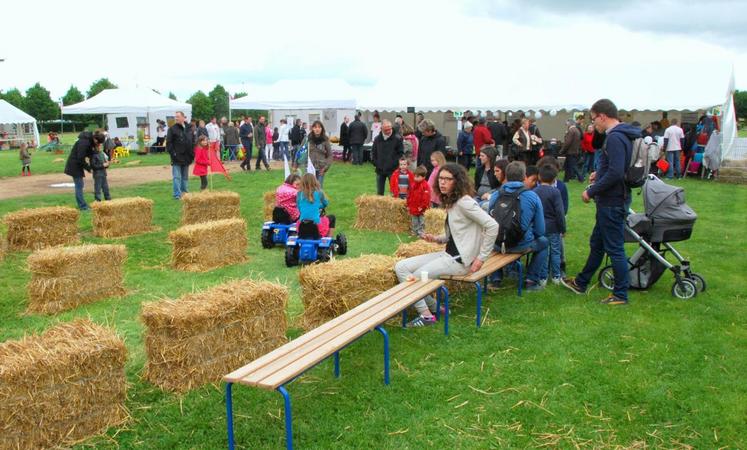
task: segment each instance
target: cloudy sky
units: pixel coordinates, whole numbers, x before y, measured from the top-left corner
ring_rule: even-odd
[[[610,97],[624,107],[637,108],[704,106],[722,102],[733,66],[738,90],[747,88],[747,1],[708,0],[699,2],[679,0],[619,1],[542,0],[388,1],[367,2],[333,1],[232,2],[80,1],[30,1],[4,3],[0,59],[0,89],[18,88],[24,91],[38,80],[58,99],[72,83],[85,92],[93,81],[104,76],[121,86],[148,86],[163,92],[173,91],[182,101],[198,89],[207,91],[219,82],[231,92],[246,91],[255,98],[266,100],[266,86],[282,79],[341,79],[350,84],[361,106],[487,106],[587,104],[600,97]],[[329,98],[340,93],[318,92]]]

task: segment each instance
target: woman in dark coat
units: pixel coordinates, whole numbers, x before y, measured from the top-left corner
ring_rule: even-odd
[[[85,131],[79,134],[78,139],[72,148],[64,169],[64,173],[72,177],[75,185],[75,196],[78,207],[81,211],[86,211],[90,209],[83,195],[85,171],[91,172],[90,162],[97,146],[102,144],[106,138],[102,131],[97,131],[93,133]]]

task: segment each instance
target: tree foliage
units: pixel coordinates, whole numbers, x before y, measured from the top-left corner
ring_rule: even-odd
[[[51,99],[50,92],[39,83],[38,82],[26,91],[26,96],[25,101],[26,107],[25,111],[30,115],[38,120],[53,120],[60,117],[59,105]]]
[[[208,95],[201,91],[196,91],[186,102],[192,105],[192,117],[198,119],[209,120],[212,115],[214,115],[214,109],[212,101]]]
[[[101,79],[94,81],[90,87],[87,93],[87,98],[90,98],[96,95],[102,91],[106,89],[116,88],[118,87],[106,78],[101,78]]]
[[[213,105],[213,114],[218,118],[228,116],[229,110],[229,103],[228,94],[224,87],[218,84],[210,91],[208,95]]]
[[[178,100],[176,96],[173,92],[169,92],[168,97],[169,99],[177,101]]]
[[[5,100],[12,105],[24,111],[25,111],[25,99],[22,93],[16,88],[13,88],[4,93],[0,93],[0,98]]]
[[[734,102],[736,115],[738,119],[742,118],[747,118],[747,91],[742,91],[736,90],[734,96]]]
[[[234,93],[236,94],[232,97],[235,99],[242,98],[242,97],[246,97],[248,94],[245,92],[237,92],[239,93]]]
[[[62,99],[64,107],[65,106],[76,104],[81,102],[85,100],[85,98],[81,91],[75,86],[71,85],[67,92],[65,94]]]

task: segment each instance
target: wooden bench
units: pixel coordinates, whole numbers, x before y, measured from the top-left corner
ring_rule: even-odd
[[[286,441],[287,448],[292,450],[292,422],[290,396],[285,387],[289,383],[330,356],[334,356],[334,370],[336,378],[340,376],[339,352],[365,334],[375,329],[382,334],[384,341],[384,384],[389,385],[389,341],[388,334],[381,325],[395,315],[402,313],[403,327],[406,321],[405,309],[429,294],[437,293],[438,301],[444,300],[445,307],[444,330],[448,335],[448,292],[442,280],[403,282],[328,322],[225,376],[227,427],[229,449],[234,449],[232,398],[232,384],[238,383],[270,390],[277,390],[284,398]]]
[[[518,295],[522,296],[523,274],[523,266],[520,258],[527,253],[508,253],[504,254],[493,252],[484,263],[479,271],[462,276],[452,275],[446,275],[439,277],[443,280],[448,280],[462,282],[474,283],[477,291],[476,320],[476,325],[479,329],[481,325],[481,313],[483,292],[487,290],[488,276],[514,262],[517,262],[518,268]]]

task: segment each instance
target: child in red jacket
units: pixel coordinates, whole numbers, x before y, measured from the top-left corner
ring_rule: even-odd
[[[208,154],[209,150],[208,137],[203,135],[198,138],[198,143],[194,151],[195,158],[194,161],[193,175],[200,177],[201,183],[200,190],[205,190],[208,185],[207,175],[208,173],[208,167],[210,163]]]
[[[411,228],[414,235],[422,236],[425,232],[425,222],[424,213],[430,207],[431,199],[431,187],[426,179],[427,171],[426,167],[421,165],[416,168],[414,172],[413,180],[408,191],[407,200],[407,205],[411,218]]]
[[[408,197],[408,193],[414,182],[414,175],[409,169],[409,161],[407,157],[401,157],[399,160],[399,168],[393,172],[390,177],[390,191],[395,198],[405,199]]]

